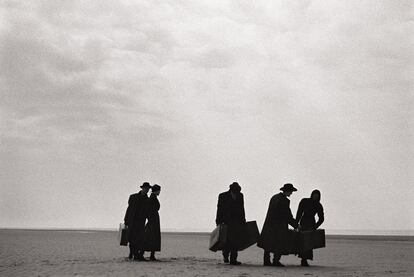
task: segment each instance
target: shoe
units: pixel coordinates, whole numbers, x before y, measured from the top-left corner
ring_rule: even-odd
[[[223,259],[224,263],[229,263],[230,262],[228,257],[224,257]]]
[[[150,256],[149,260],[152,261],[159,261],[154,257],[156,256]]]
[[[283,267],[285,266],[281,263],[279,262],[281,261],[275,261],[277,262],[274,261],[272,265],[276,267]]]
[[[131,260],[133,259],[133,255],[131,254],[129,254],[128,259]]]
[[[301,266],[305,267],[309,267],[310,266],[306,259],[302,259],[301,262]]]
[[[241,265],[242,263],[238,261],[230,261],[230,264],[233,265]]]

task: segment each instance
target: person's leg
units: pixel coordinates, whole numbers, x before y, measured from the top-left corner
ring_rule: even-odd
[[[302,258],[301,261],[301,266],[309,267],[307,266],[309,266],[309,262],[308,264],[307,259]]]
[[[313,259],[313,251],[311,250],[307,251],[305,251],[299,254],[299,256],[301,259],[301,266],[309,266],[309,264],[307,260],[309,259]]]
[[[236,250],[231,250],[230,253],[230,264],[235,265],[240,265],[241,263],[237,261],[238,253],[238,251]]]
[[[269,266],[271,265],[270,258],[270,252],[265,250],[264,252],[263,261],[263,265],[265,266]]]
[[[143,261],[147,261],[144,257],[144,255],[145,251],[137,249],[135,252],[137,254],[134,254],[134,260]]]
[[[151,251],[150,258],[151,261],[156,261],[157,259],[155,257],[155,251]]]
[[[222,251],[223,256],[223,260],[225,263],[229,263],[229,259],[230,251],[229,249],[225,249],[223,250]]]
[[[144,250],[140,250],[139,253],[139,257],[143,260],[145,260],[144,256],[145,252]]]
[[[133,258],[135,261],[140,260],[140,252],[136,244],[133,246],[133,254],[134,258]]]
[[[277,253],[274,253],[273,260],[273,266],[283,267],[284,265],[280,263],[281,254]]]
[[[134,258],[134,260],[144,261],[148,261],[144,258],[145,249],[144,251],[145,230],[145,219],[140,219],[138,224],[136,225],[138,226],[137,229],[138,230],[137,235],[136,250],[136,254]]]
[[[134,249],[134,244],[130,243],[129,244],[129,248],[130,252],[128,257],[130,260],[133,259],[134,255],[135,247]]]

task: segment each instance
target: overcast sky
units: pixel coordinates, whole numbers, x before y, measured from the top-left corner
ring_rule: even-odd
[[[1,1],[0,11],[0,227],[116,228],[123,219],[129,194],[136,192],[143,181],[161,184],[161,224],[163,229],[208,230],[213,229],[218,193],[227,190],[230,182],[239,181],[244,194],[247,220],[257,220],[261,229],[270,197],[286,182],[292,182],[299,190],[291,196],[291,208],[295,214],[299,200],[316,188],[322,190],[322,202],[326,211],[325,229],[414,229],[413,122],[413,6],[410,1],[250,1],[246,0],[224,1],[61,1]]]

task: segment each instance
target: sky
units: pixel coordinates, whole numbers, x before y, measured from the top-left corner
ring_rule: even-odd
[[[218,193],[228,190],[229,183],[238,180],[244,194],[247,220],[256,220],[261,229],[270,199],[284,183],[291,182],[299,190],[291,196],[291,209],[294,214],[301,198],[308,197],[314,188],[321,189],[326,220],[323,227],[328,230],[350,229],[369,230],[414,230],[413,117],[413,6],[411,1],[269,1],[265,0],[205,1],[6,1],[0,7],[0,228],[116,228],[123,219],[129,195],[136,192],[144,181],[161,185],[161,226],[164,230],[207,231],[214,229]]]

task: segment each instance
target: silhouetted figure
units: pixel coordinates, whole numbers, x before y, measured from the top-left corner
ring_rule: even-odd
[[[160,222],[159,211],[160,207],[160,203],[157,197],[160,195],[161,189],[160,185],[154,184],[151,189],[152,191],[148,201],[147,211],[147,215],[148,221],[145,227],[145,241],[144,243],[145,247],[145,251],[151,251],[150,260],[152,261],[156,261],[155,252],[161,250],[161,241]]]
[[[300,226],[300,230],[306,231],[309,230],[315,230],[320,227],[320,226],[324,221],[324,213],[322,204],[320,203],[321,195],[320,190],[313,190],[310,198],[304,198],[300,201],[297,212],[296,219]],[[309,250],[298,254],[301,259],[301,266],[309,266],[307,259],[313,260],[313,251]],[[318,215],[318,222],[315,221],[315,215]]]
[[[240,185],[236,182],[233,182],[229,187],[229,191],[221,193],[218,198],[216,222],[217,225],[224,224],[228,226],[227,238],[227,242],[222,252],[223,254],[223,258],[225,263],[229,263],[233,265],[240,265],[241,263],[237,261],[238,251],[236,246],[240,236],[240,230],[242,230],[242,226],[246,223],[244,205],[244,200]]]
[[[143,256],[144,252],[144,236],[145,224],[147,216],[146,217],[147,212],[146,212],[148,201],[148,197],[147,195],[151,187],[148,182],[144,182],[141,187],[141,191],[135,194],[130,195],[128,202],[128,207],[125,215],[124,222],[127,227],[128,225],[128,238],[130,250],[129,259],[132,259],[142,261],[147,261]]]
[[[267,266],[273,265],[274,266],[285,266],[279,262],[282,254],[288,254],[288,224],[296,228],[299,226],[293,217],[289,206],[291,201],[288,198],[292,193],[298,190],[291,184],[289,183],[280,188],[282,192],[275,195],[271,198],[264,225],[260,236],[257,245],[264,249],[264,265]],[[270,253],[274,253],[273,263],[270,262]]]

